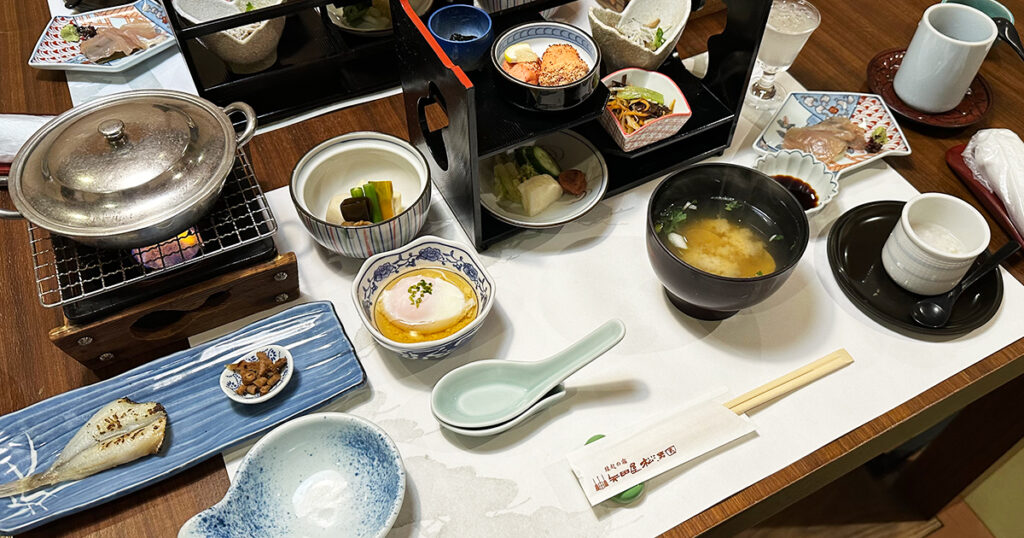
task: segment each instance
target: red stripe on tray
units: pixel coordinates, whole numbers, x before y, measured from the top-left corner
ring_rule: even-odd
[[[993,219],[1012,238],[1024,245],[1024,233],[1017,230],[1005,207],[1005,205],[999,197],[980,183],[966,163],[962,154],[967,144],[960,144],[949,149],[946,153],[947,164],[987,210]]]
[[[441,59],[443,65],[453,71],[456,76],[466,89],[472,88],[473,84],[460,67],[454,64],[433,37],[420,18],[412,8],[408,0],[400,0],[403,9],[408,17],[413,23],[438,57]]]

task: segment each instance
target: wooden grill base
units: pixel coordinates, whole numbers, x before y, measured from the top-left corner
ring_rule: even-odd
[[[188,337],[299,298],[299,286],[295,253],[285,253],[272,260],[231,272],[139,304],[103,319],[78,326],[64,318],[64,325],[50,331],[49,338],[60,349],[92,370],[115,373],[148,361],[189,347]]]

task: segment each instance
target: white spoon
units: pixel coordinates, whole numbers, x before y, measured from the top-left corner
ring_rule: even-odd
[[[569,347],[547,359],[534,362],[518,362],[503,360],[483,360],[457,368],[440,379],[432,390],[431,409],[438,420],[459,428],[486,428],[500,425],[521,415],[569,376],[616,345],[625,335],[625,327],[620,320],[615,319],[605,323],[595,331]]]
[[[491,427],[475,428],[462,428],[450,425],[442,420],[438,419],[439,424],[444,428],[461,435],[473,437],[482,437],[494,435],[508,430],[524,422],[528,419],[546,409],[564,398],[566,394],[564,385],[557,385],[556,387],[535,404],[524,412],[511,420]]]

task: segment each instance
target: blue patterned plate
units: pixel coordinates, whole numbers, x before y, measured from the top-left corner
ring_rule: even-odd
[[[283,390],[290,380],[294,371],[293,364],[293,358],[286,348],[276,345],[268,344],[248,352],[238,360],[233,362],[237,364],[243,362],[258,362],[260,352],[264,353],[273,363],[284,357],[286,363],[280,373],[281,377],[275,385],[265,394],[237,394],[237,389],[243,384],[241,375],[237,372],[226,367],[222,371],[220,377],[220,385],[226,396],[234,401],[245,404],[254,404],[263,402],[272,398]]]
[[[877,94],[838,92],[793,92],[787,98],[779,110],[769,122],[754,143],[753,148],[761,154],[775,153],[781,150],[786,131],[791,127],[815,125],[832,116],[843,116],[865,128],[868,133],[881,126],[886,129],[888,140],[879,152],[873,153],[848,149],[846,154],[833,162],[824,164],[833,172],[842,173],[887,156],[905,156],[911,153],[909,143],[888,107]]]
[[[80,479],[0,500],[0,533],[17,534],[63,516],[115,499],[175,474],[224,450],[320,405],[364,382],[364,372],[330,302],[315,302],[297,306],[199,346],[153,361],[116,377],[49,398],[24,409],[0,417],[0,483],[47,469],[70,439],[100,407],[122,396],[138,402],[154,401],[163,404],[168,415],[168,434],[160,453]],[[218,382],[221,369],[247,351],[272,343],[288,349],[294,357],[294,379],[276,398],[257,407],[235,403],[224,397]]]
[[[321,413],[298,418],[280,426],[261,439],[248,453],[240,465],[230,489],[221,501],[187,521],[178,534],[178,538],[248,538],[258,536],[300,536],[310,538],[331,538],[341,536],[357,538],[383,537],[396,520],[404,498],[405,472],[400,453],[391,439],[377,426],[361,418],[343,413]]]
[[[75,71],[114,72],[122,71],[171,46],[175,41],[166,13],[160,3],[154,0],[140,0],[135,3],[73,15],[61,15],[53,17],[42,33],[35,46],[28,62],[30,66],[38,69]],[[118,28],[127,24],[137,23],[147,25],[155,31],[156,37],[148,42],[148,48],[104,63],[95,63],[84,56],[79,49],[80,42],[67,42],[60,35],[61,28],[72,22],[80,26],[108,26]]]
[[[486,271],[472,247],[456,242],[433,236],[424,236],[403,247],[371,257],[362,265],[353,282],[352,298],[364,325],[378,343],[407,359],[441,359],[471,339],[478,331],[494,302],[494,280]],[[470,283],[476,293],[477,315],[475,319],[451,336],[437,340],[417,343],[401,343],[388,339],[375,327],[373,311],[377,296],[389,283],[412,269],[427,267],[443,268],[458,273]]]

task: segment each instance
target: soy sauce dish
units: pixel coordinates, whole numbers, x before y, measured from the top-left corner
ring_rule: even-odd
[[[654,191],[648,209],[646,240],[649,259],[672,304],[687,315],[704,320],[725,319],[764,300],[779,289],[789,277],[805,250],[809,240],[808,220],[801,205],[782,185],[757,170],[736,165],[715,163],[689,167],[665,179]]]
[[[586,32],[572,25],[556,22],[545,21],[528,23],[513,27],[502,34],[494,41],[490,53],[497,86],[507,100],[525,108],[550,111],[569,109],[584,102],[594,91],[600,83],[601,52],[597,44]],[[551,48],[551,53],[544,62],[540,61]]]

